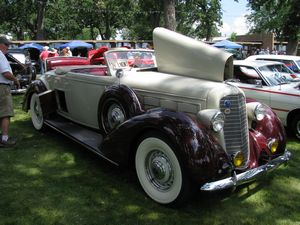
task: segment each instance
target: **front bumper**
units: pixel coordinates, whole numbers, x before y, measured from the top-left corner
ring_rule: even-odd
[[[216,181],[212,182],[206,183],[200,188],[200,190],[207,191],[215,191],[229,188],[237,186],[246,183],[250,182],[267,173],[275,169],[284,163],[285,163],[290,160],[292,153],[286,150],[283,155],[280,156],[270,161],[266,164],[239,174],[235,174],[231,177]]]

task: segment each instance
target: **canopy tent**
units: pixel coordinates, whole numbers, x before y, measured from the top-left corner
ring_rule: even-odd
[[[36,49],[40,51],[42,51],[44,46],[41,45],[36,43],[28,43],[26,44],[25,44],[19,47],[19,49],[31,49],[29,48],[33,49]]]
[[[59,46],[59,49],[62,49],[68,47],[71,49],[78,48],[93,48],[93,45],[82,41],[75,41],[77,40],[73,41],[63,44]]]
[[[217,42],[214,44],[212,45],[218,48],[236,49],[238,49],[242,48],[242,45],[240,45],[236,43],[232,42],[228,40],[224,40]]]

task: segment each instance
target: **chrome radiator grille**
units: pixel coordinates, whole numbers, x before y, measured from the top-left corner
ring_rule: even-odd
[[[241,94],[236,95],[230,95],[223,97],[220,101],[220,110],[224,113],[225,117],[224,126],[224,134],[226,149],[227,153],[231,155],[239,151],[242,151],[244,155],[245,161],[248,161],[248,130],[247,115],[245,101],[245,97]]]

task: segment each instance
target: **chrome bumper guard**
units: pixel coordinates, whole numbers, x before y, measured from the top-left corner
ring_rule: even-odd
[[[231,177],[216,181],[207,183],[203,185],[200,189],[200,190],[205,191],[215,191],[229,188],[237,186],[245,183],[250,182],[267,173],[275,169],[284,163],[285,163],[290,160],[292,153],[286,150],[283,155],[280,156],[270,161],[266,164],[239,174],[235,174]]]

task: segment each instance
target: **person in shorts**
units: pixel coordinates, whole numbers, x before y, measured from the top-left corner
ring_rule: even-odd
[[[9,63],[5,55],[7,53],[10,43],[10,41],[4,36],[0,36],[0,126],[1,130],[0,139],[0,147],[10,147],[16,145],[16,140],[8,135],[9,132],[10,118],[14,116],[13,102],[10,87],[12,81],[19,89],[20,83],[13,74]]]

